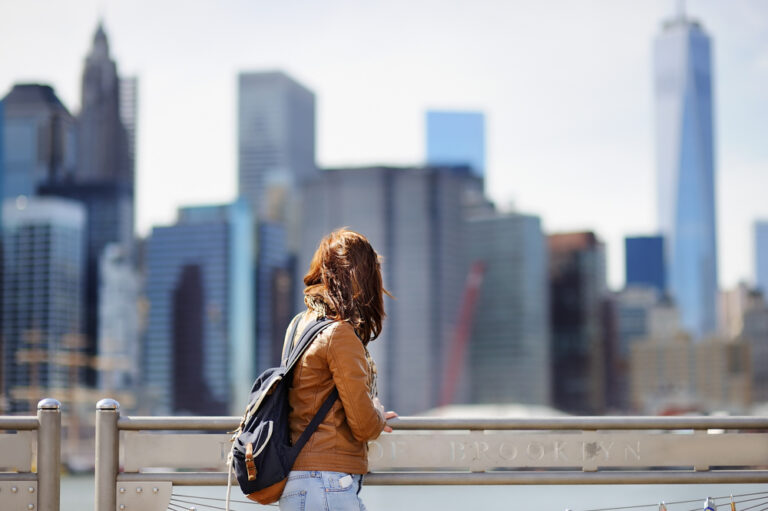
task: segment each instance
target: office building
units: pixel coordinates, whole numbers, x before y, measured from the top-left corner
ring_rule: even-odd
[[[469,381],[468,403],[515,403],[549,405],[551,401],[549,309],[546,242],[539,217],[522,214],[497,214],[470,218],[466,224],[466,245],[470,264],[483,263],[484,270],[474,311],[468,348],[466,374]]]
[[[436,166],[469,166],[473,174],[483,178],[485,174],[485,118],[483,112],[430,110],[426,114],[426,121],[427,165]]]
[[[256,298],[255,303],[257,362],[259,372],[280,364],[285,331],[294,315],[294,295],[292,286],[294,265],[294,258],[287,251],[286,229],[283,225],[273,222],[263,222],[258,225],[258,240],[257,244],[258,256],[256,268]]]
[[[148,304],[148,322],[142,359],[145,403],[150,414],[165,414],[222,415],[239,413],[247,401],[249,386],[255,376],[254,323],[253,229],[252,212],[243,200],[229,205],[180,208],[178,222],[172,226],[154,227],[146,244],[146,297]]]
[[[649,336],[651,325],[651,317],[655,308],[659,306],[661,299],[656,288],[648,286],[634,285],[612,294],[606,302],[607,325],[610,331],[607,337],[606,353],[607,369],[606,375],[607,387],[606,398],[609,408],[617,410],[629,410],[631,405],[630,401],[629,374],[630,351],[633,343]]]
[[[240,73],[238,80],[238,186],[239,196],[247,198],[259,219],[289,221],[295,204],[295,192],[299,184],[315,175],[315,96],[310,90],[281,71]]]
[[[632,345],[630,359],[632,404],[636,413],[649,414],[679,414],[685,412],[709,412],[723,410],[733,413],[743,413],[751,405],[749,346],[742,340],[730,341],[715,337],[693,342],[688,333],[672,337],[652,336]]]
[[[4,98],[3,159],[3,197],[14,198],[22,195],[29,197],[36,195],[40,186],[50,180],[67,178],[75,170],[75,121],[50,86],[35,84],[16,84]]]
[[[699,23],[689,19],[681,12],[677,17],[664,23],[662,31],[655,41],[655,64],[657,191],[659,229],[665,240],[665,260],[668,273],[667,287],[680,309],[683,325],[698,340],[716,331],[718,275],[717,262],[715,185],[711,40]]]
[[[603,316],[604,312],[603,305],[607,290],[605,252],[604,244],[591,232],[576,232],[549,235],[548,243],[550,315],[552,338],[552,375],[553,403],[556,408],[573,413],[586,414],[599,414],[605,409],[605,337]]]
[[[415,168],[370,167],[324,170],[315,181],[307,183],[303,203],[301,247],[298,258],[297,281],[309,267],[309,262],[321,238],[336,228],[347,226],[364,234],[383,258],[384,285],[397,299],[384,299],[387,315],[381,337],[369,345],[380,374],[379,393],[386,406],[403,414],[414,414],[436,406],[445,374],[447,350],[453,336],[467,273],[464,251],[466,243],[463,237],[464,208],[467,195],[482,189],[482,180],[471,175],[469,168]],[[296,308],[303,305],[297,300]]]
[[[754,228],[755,258],[755,269],[756,287],[763,292],[764,295],[768,295],[768,221],[757,221]]]
[[[84,322],[86,349],[89,355],[97,356],[100,331],[99,316],[100,304],[100,261],[107,245],[117,243],[130,260],[134,261],[134,148],[129,145],[128,132],[121,119],[121,115],[131,123],[131,135],[136,121],[135,86],[122,94],[116,65],[110,56],[108,42],[103,27],[99,24],[86,60],[82,78],[82,97],[81,110],[77,119],[78,149],[76,170],[64,179],[49,179],[37,188],[40,195],[62,197],[78,201],[85,205],[88,220],[86,240],[84,312]],[[93,371],[88,371],[88,384],[95,385],[99,376]]]
[[[751,399],[753,403],[768,403],[768,366],[765,362],[768,358],[768,306],[763,295],[759,293],[752,293],[751,299],[744,313],[743,320],[743,327],[739,338],[749,345],[750,358]]]
[[[100,23],[94,35],[92,46],[86,59],[82,80],[81,110],[78,117],[78,164],[76,174],[76,180],[81,183],[119,180],[133,185],[133,170],[129,166],[127,134],[120,117],[120,82],[115,61],[110,56],[108,40],[103,27]]]
[[[138,79],[135,77],[125,77],[120,79],[119,84],[119,117],[124,128],[126,141],[126,153],[128,169],[129,173],[135,173],[137,128],[138,120]]]
[[[655,289],[660,296],[664,294],[666,289],[666,276],[664,260],[664,239],[660,236],[634,236],[625,238],[625,259],[626,287],[649,287]]]
[[[3,342],[2,364],[3,388],[12,412],[35,410],[36,402],[43,397],[81,383],[82,370],[76,365],[66,363],[66,357],[80,352],[82,347],[81,311],[85,224],[86,216],[83,207],[76,202],[54,198],[21,197],[3,202],[3,247],[2,332]]]
[[[124,247],[118,244],[108,244],[103,251],[99,267],[100,300],[99,305],[98,365],[99,369],[97,387],[103,391],[131,391],[140,385],[139,370],[140,365],[139,352],[140,341],[139,332],[139,303],[141,279]]]

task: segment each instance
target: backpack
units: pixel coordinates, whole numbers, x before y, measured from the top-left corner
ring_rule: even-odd
[[[238,428],[233,432],[231,453],[228,458],[228,486],[225,510],[229,511],[229,501],[233,471],[243,493],[251,500],[264,504],[276,502],[280,497],[287,481],[287,477],[300,451],[325,417],[338,397],[338,391],[335,387],[296,442],[292,446],[288,419],[289,409],[288,393],[292,382],[293,367],[319,333],[335,321],[325,318],[319,318],[307,326],[296,343],[292,343],[303,313],[294,318],[280,366],[267,369],[257,378],[251,389],[249,402]]]

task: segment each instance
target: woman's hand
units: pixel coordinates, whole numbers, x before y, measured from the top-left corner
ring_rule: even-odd
[[[387,411],[385,414],[385,419],[387,420],[398,417],[397,413],[393,411]],[[382,430],[385,432],[390,433],[394,430],[389,425],[385,425],[384,429]]]
[[[397,413],[393,411],[385,411],[383,404],[380,401],[378,397],[374,397],[373,400],[374,405],[379,412],[384,418],[386,420],[399,417]],[[391,427],[385,424],[383,431],[389,433],[390,433],[394,430]]]

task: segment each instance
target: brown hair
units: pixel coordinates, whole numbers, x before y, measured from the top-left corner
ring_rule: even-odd
[[[351,323],[359,337],[366,344],[380,335],[384,316],[383,293],[390,295],[383,287],[379,257],[365,236],[344,227],[332,232],[322,239],[312,259],[309,270],[303,279],[306,286],[304,292],[306,304],[311,308],[316,309],[320,308],[328,318],[347,321]]]

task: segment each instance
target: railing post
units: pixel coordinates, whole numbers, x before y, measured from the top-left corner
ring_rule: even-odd
[[[47,398],[40,401],[37,408],[37,416],[39,421],[37,463],[38,485],[38,510],[43,511],[59,511],[60,505],[61,442],[61,403],[53,398]]]
[[[119,440],[119,435],[117,423],[119,416],[119,403],[112,399],[102,399],[97,404],[95,450],[96,455],[95,464],[95,511],[116,511],[116,480],[118,472]]]

